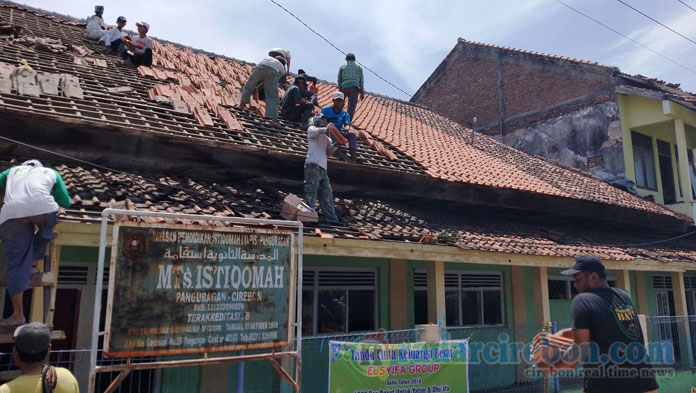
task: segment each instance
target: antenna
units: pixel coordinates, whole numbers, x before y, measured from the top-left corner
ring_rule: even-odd
[[[473,145],[474,143],[474,135],[475,133],[474,128],[477,122],[477,117],[473,117],[471,125],[471,139],[470,144]]]

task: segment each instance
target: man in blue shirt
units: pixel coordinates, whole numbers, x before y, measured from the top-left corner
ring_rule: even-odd
[[[286,120],[301,123],[300,129],[307,130],[309,125],[307,120],[312,116],[314,105],[303,97],[303,93],[307,91],[306,86],[306,78],[302,76],[297,76],[294,81],[293,85],[286,92],[281,102],[281,117]]]
[[[332,97],[333,101],[333,105],[322,108],[321,113],[327,118],[329,122],[333,123],[339,131],[343,135],[348,139],[349,147],[350,160],[355,162],[359,161],[357,154],[357,135],[353,132],[349,130],[350,124],[350,115],[343,109],[345,101],[344,100],[344,94],[340,92],[335,92]],[[344,125],[346,128],[344,131]]]

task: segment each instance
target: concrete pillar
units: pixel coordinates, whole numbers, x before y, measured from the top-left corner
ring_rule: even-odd
[[[636,294],[638,313],[650,316],[648,305],[648,295],[647,297],[648,287],[647,274],[643,271],[636,271],[635,274],[636,278],[635,282],[636,286]]]
[[[539,329],[544,322],[551,322],[550,311],[550,307],[548,289],[547,267],[533,267],[532,270],[533,302],[535,310],[535,323]]]
[[[630,294],[631,293],[630,276],[630,271],[623,269],[625,270],[616,270],[616,287],[625,291]]]
[[[690,168],[688,163],[687,146],[684,123],[682,119],[675,119],[675,131],[677,144],[676,145],[678,156],[678,162],[681,186],[684,202],[692,202],[694,201],[691,189],[691,183]]]
[[[406,260],[390,259],[389,280],[389,330],[399,330],[408,329],[409,315],[413,313],[413,310],[408,308],[408,288],[409,284],[407,266]]]
[[[529,342],[533,331],[528,324],[527,315],[526,283],[524,273],[524,267],[520,266],[511,266],[511,279],[513,310],[514,341],[524,343]],[[525,374],[525,370],[527,366],[526,362],[522,362],[516,366],[516,381],[520,383],[529,381]]]
[[[446,314],[445,305],[445,291],[444,268],[444,262],[440,261],[427,261],[427,283],[428,305],[428,323],[437,324],[441,319],[444,325],[446,321],[445,314]]]
[[[687,308],[686,295],[683,272],[671,272],[673,295],[674,299],[675,315],[677,318],[677,323],[680,353],[681,353],[681,360],[683,364],[688,363],[692,368],[694,363],[693,358]]]

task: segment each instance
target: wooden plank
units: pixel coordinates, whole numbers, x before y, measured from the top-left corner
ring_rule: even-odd
[[[51,272],[45,272],[47,273],[40,272],[36,272],[30,277],[29,286],[30,288],[39,287],[48,287],[52,286],[55,281],[55,275]],[[6,287],[6,275],[2,274],[0,277],[0,287]]]
[[[12,343],[15,341],[13,340],[14,328],[11,332],[6,330],[0,333],[0,344],[5,344]],[[66,340],[66,335],[64,331],[56,330],[51,331],[51,340],[53,341],[62,340]]]

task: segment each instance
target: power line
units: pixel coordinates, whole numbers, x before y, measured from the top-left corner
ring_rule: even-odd
[[[653,18],[623,1],[624,0],[616,0],[620,3],[640,14],[654,22],[667,29],[694,44],[696,44],[696,41],[693,40],[680,33],[666,25]]]
[[[696,74],[696,70],[694,70],[664,55],[651,48],[632,38],[618,31],[599,21],[569,5],[565,3],[560,0],[554,0],[564,6],[592,21],[617,34],[648,50],[661,57],[695,74]]]
[[[686,3],[682,0],[676,0],[678,1],[693,11],[696,12],[696,9],[695,9],[688,4]]]
[[[302,20],[293,13],[274,0],[269,0],[283,10],[299,22],[306,27],[312,32],[323,40],[339,52],[344,55],[347,53],[339,48],[326,38],[315,30]],[[383,77],[362,63],[356,60],[356,64],[357,63],[386,83],[403,93],[410,98],[413,95],[409,93],[400,88]]]

